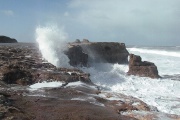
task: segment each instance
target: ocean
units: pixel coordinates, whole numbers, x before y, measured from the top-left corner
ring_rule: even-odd
[[[138,46],[127,46],[127,50],[131,53],[138,55],[140,55],[143,61],[149,61],[155,63],[158,69],[159,75],[163,78],[157,79],[153,79],[145,77],[129,76],[126,74],[128,70],[128,65],[113,64],[105,63],[95,63],[90,67],[78,68],[85,72],[90,73],[90,77],[93,83],[99,86],[102,92],[108,92],[114,94],[114,99],[122,99],[115,95],[121,93],[126,95],[135,97],[143,101],[149,105],[157,107],[159,111],[171,114],[175,114],[180,115],[180,46],[162,46],[157,47],[150,46],[152,47]],[[62,52],[64,49],[57,51],[59,49],[59,45],[64,47],[66,45],[63,43],[67,42],[66,34],[60,29],[59,31],[57,27],[40,27],[36,29],[36,39],[39,44],[39,47],[44,58],[49,62],[59,67],[70,67],[68,64],[68,60]],[[40,88],[46,86],[51,87],[59,87],[59,84],[49,82],[51,83],[45,83],[39,84],[36,87]]]
[[[129,76],[126,74],[128,70],[128,65],[110,64],[104,63],[93,65],[92,67],[88,68],[81,69],[91,74],[91,79],[95,84],[100,85],[102,89],[106,91],[118,93],[122,93],[126,95],[135,97],[141,100],[150,105],[155,106],[159,109],[157,110],[167,113],[180,115],[180,47],[178,46],[164,47],[141,47],[135,46],[133,47],[128,47],[127,50],[131,53],[141,56],[143,61],[149,61],[155,63],[158,69],[159,73],[159,75],[163,78],[159,79],[153,79],[145,77],[131,76]]]

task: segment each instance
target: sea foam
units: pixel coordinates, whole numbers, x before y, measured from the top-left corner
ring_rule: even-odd
[[[180,87],[180,81],[174,81],[170,79],[172,78],[166,79],[159,79],[143,78],[135,76],[127,76],[126,73],[128,70],[128,65],[110,64],[105,63],[95,64],[95,65],[88,68],[81,68],[82,70],[91,74],[91,79],[94,83],[99,85],[103,91],[101,92],[106,91],[114,93],[122,93],[136,97],[142,100],[150,105],[156,106],[160,111],[168,113],[176,114],[180,114],[180,108],[174,107],[179,105],[179,99],[178,95],[180,95],[179,89]],[[69,66],[68,62],[69,60],[66,55],[63,54],[63,50],[67,48],[64,47],[67,39],[67,34],[61,29],[56,26],[50,26],[46,27],[38,27],[36,30],[36,39],[39,44],[40,49],[44,58],[49,62],[56,66],[60,67],[64,66],[65,67]],[[143,48],[128,48],[128,52],[138,55],[142,57],[143,61],[145,60],[153,62],[157,65],[160,75],[171,75],[180,74],[180,53],[177,49],[176,51],[170,50],[172,51],[151,48],[147,49]],[[38,83],[29,87],[33,89],[38,89],[44,87],[58,87],[62,85],[62,83]],[[79,85],[81,86],[83,84],[80,82],[69,84],[71,87]],[[178,47],[175,48],[179,49]],[[116,98],[119,99],[121,98]]]
[[[43,88],[53,88],[56,87],[54,88],[62,86],[62,85],[64,83],[60,82],[55,81],[51,82],[43,81],[45,82],[37,83],[34,84],[28,87],[30,87],[30,90],[37,90]]]
[[[152,50],[148,49],[136,48],[129,48],[129,51],[142,53],[153,54],[161,55],[165,56],[178,57],[180,58],[180,52],[176,52],[161,50]]]
[[[152,48],[138,48],[132,47],[134,48],[128,48],[128,50],[129,52],[134,54],[139,55],[141,56],[143,61],[149,61],[155,63],[156,67],[157,66],[159,73],[161,76],[165,75],[169,75],[180,74],[180,52],[179,48],[175,49],[177,47],[170,47],[172,48],[166,47],[162,48],[164,49],[159,48],[159,50],[156,46],[156,48],[150,47]]]
[[[180,81],[176,80],[177,81],[170,79],[172,78],[164,79],[166,78],[160,79],[153,79],[145,77],[131,76],[127,76],[128,66],[128,65],[113,64],[101,63],[102,64],[97,64],[88,68],[83,68],[83,70],[91,74],[91,79],[94,83],[99,85],[101,88],[103,94],[103,91],[107,91],[111,93],[121,93],[138,98],[148,104],[157,107],[157,109],[163,112],[172,114],[176,114],[180,115],[180,108],[175,107],[178,106],[180,102],[179,101],[180,90],[179,92],[180,85]],[[153,62],[157,65],[159,72],[162,77],[165,75],[171,75],[176,76],[174,75],[180,74],[180,57],[175,56],[179,54],[179,52],[177,49],[169,51],[169,48],[163,48],[163,50],[156,48],[151,47],[146,49],[142,48],[128,48],[128,52],[141,56],[143,61],[148,61]],[[155,51],[160,53],[156,54],[154,53]],[[171,54],[174,53],[173,55]],[[116,98],[119,99],[121,98]]]

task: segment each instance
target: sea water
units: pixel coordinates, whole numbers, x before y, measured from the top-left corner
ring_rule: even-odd
[[[90,73],[92,82],[100,86],[101,90],[111,93],[121,93],[138,98],[148,104],[157,107],[159,111],[167,113],[180,115],[180,46],[166,47],[142,47],[132,46],[127,48],[128,52],[141,56],[143,61],[149,61],[155,63],[158,69],[159,75],[163,77],[160,79],[153,79],[145,77],[129,76],[126,74],[128,70],[128,65],[122,65],[115,63],[116,64],[102,63],[96,63],[92,64],[90,68],[79,68],[84,71]],[[36,39],[39,44],[39,47],[42,53],[44,58],[50,62],[58,67],[69,67],[68,62],[67,56],[64,55],[62,51],[58,52],[56,51],[59,47],[59,45],[67,38],[63,36],[66,34],[64,31],[60,30],[56,27],[52,28],[46,27],[38,27],[36,30]],[[46,86],[51,87],[59,87],[50,82],[45,85]],[[39,88],[44,87],[44,83],[42,83],[34,86]]]
[[[129,52],[130,53],[134,54],[139,55],[141,56],[143,61],[149,61],[154,63],[158,67],[159,73],[162,78],[160,79],[153,79],[145,77],[131,76],[127,76],[128,66],[129,65],[109,64],[105,63],[97,64],[89,68],[84,68],[83,70],[90,73],[91,75],[91,80],[96,84],[100,86],[105,90],[107,91],[108,90],[112,92],[121,93],[141,99],[141,100],[150,105],[155,106],[159,109],[157,110],[167,113],[180,115],[180,47],[173,46],[175,47],[131,47],[127,48]]]

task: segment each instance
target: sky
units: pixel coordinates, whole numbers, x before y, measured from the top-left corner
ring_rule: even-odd
[[[129,45],[172,46],[172,45],[179,46],[180,44],[180,0],[0,0],[0,35],[5,35],[16,39],[20,42],[35,42],[35,31],[38,26],[44,26],[54,24],[58,25],[59,27],[63,27],[65,31],[68,35],[68,41],[75,41],[75,39],[81,39],[85,38],[91,41],[112,42],[123,42]]]

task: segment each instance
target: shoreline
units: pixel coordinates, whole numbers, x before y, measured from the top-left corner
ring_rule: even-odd
[[[43,88],[39,90],[44,91],[45,95],[54,95],[54,97],[36,96],[31,96],[31,94],[39,94],[38,91],[34,92],[23,89],[18,90],[16,89],[10,89],[14,86],[13,88],[19,87],[20,88],[24,86],[13,84],[9,84],[5,83],[6,86],[0,83],[1,87],[1,92],[8,95],[7,99],[12,100],[11,104],[7,107],[14,107],[12,111],[8,108],[4,115],[5,118],[12,117],[18,119],[19,116],[24,117],[24,119],[35,119],[39,120],[44,117],[52,118],[51,113],[54,113],[53,119],[81,119],[106,119],[110,120],[119,119],[127,120],[132,119],[139,119],[143,118],[152,119],[158,117],[158,115],[163,114],[163,116],[174,120],[180,118],[180,116],[176,115],[172,115],[159,112],[154,108],[139,100],[133,97],[120,94],[116,95],[121,99],[111,100],[111,97],[115,95],[112,93],[105,93],[101,90],[86,83],[83,85],[67,86],[72,84],[78,82],[76,79],[75,81],[71,81],[66,85],[59,88],[48,88],[50,89]],[[43,64],[42,57],[36,45],[29,44],[29,47],[23,45],[21,48],[9,45],[7,46],[0,47],[1,54],[5,54],[4,59],[1,58],[1,73],[8,68],[8,70],[16,69],[15,65],[19,67],[21,71],[26,70],[25,74],[29,71],[31,73],[37,73],[34,71],[40,70],[37,75],[42,76],[38,78],[46,78],[50,77],[51,71],[58,72],[57,68],[50,64]],[[60,72],[68,71],[73,72],[69,69],[61,69]],[[139,114],[138,112],[146,112],[146,115]],[[22,79],[19,83],[26,85]],[[93,103],[103,104],[105,106],[100,106]],[[5,57],[8,58],[10,62],[6,61]],[[54,79],[58,79],[59,76],[55,77],[53,76]],[[63,77],[68,77],[69,75],[67,74]],[[6,104],[2,104],[3,106],[7,106]],[[77,70],[76,73],[81,72]],[[28,78],[26,75],[23,77]],[[34,83],[38,83],[35,80]],[[15,44],[18,46],[20,44]],[[20,62],[22,64],[17,64]],[[12,67],[10,69],[7,67]],[[138,111],[137,113],[133,111]],[[82,106],[79,108],[77,107]],[[56,114],[61,113],[63,114]]]

